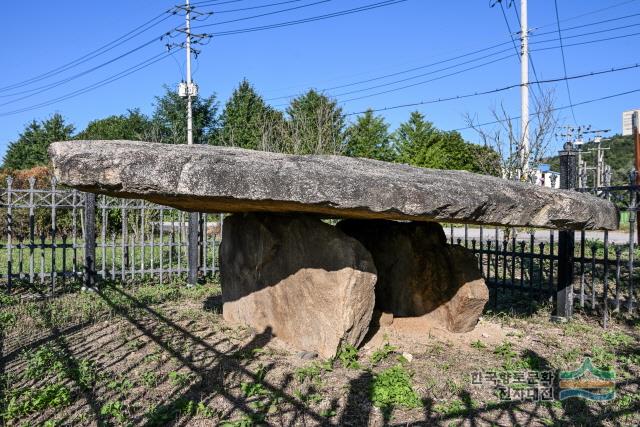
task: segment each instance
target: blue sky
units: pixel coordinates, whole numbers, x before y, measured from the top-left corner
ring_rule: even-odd
[[[303,92],[307,88],[323,89],[346,85],[351,86],[327,91],[341,102],[346,113],[483,91],[518,83],[520,67],[499,5],[491,9],[489,0],[449,2],[426,0],[409,0],[393,5],[359,13],[282,28],[213,38],[194,62],[194,77],[204,95],[216,92],[222,104],[243,77],[249,79],[266,99],[278,98]],[[50,101],[97,83],[165,51],[159,36],[184,22],[177,14],[103,55],[47,79],[27,84],[17,84],[63,65],[119,37],[170,8],[175,3],[163,0],[112,0],[105,2],[32,0],[27,5],[15,1],[3,5],[1,58],[0,88],[0,154],[31,119],[43,119],[58,111],[80,130],[91,120],[125,112],[131,107],[150,114],[154,97],[162,93],[162,84],[175,85],[183,78],[184,50],[99,89],[54,104],[15,114],[7,113]],[[560,21],[563,29],[567,74],[571,75],[636,64],[640,59],[634,52],[640,40],[640,0],[558,0]],[[381,0],[301,0],[262,9],[228,12],[235,9],[285,2],[281,0],[219,0],[202,5],[196,10],[219,12],[196,25],[210,24],[304,5],[289,12],[198,29],[214,33],[311,17],[375,3]],[[415,107],[443,130],[465,127],[464,114],[473,114],[481,121],[491,121],[491,108],[502,103],[514,116],[519,114],[519,92],[517,88],[493,94]],[[637,67],[633,69],[569,81],[574,104],[639,88]],[[640,107],[640,92],[575,107],[576,123],[620,131],[622,110]],[[532,49],[551,48],[532,52],[533,62],[540,80],[564,76],[558,41],[532,43]],[[533,41],[556,39],[558,34],[539,35],[556,30],[553,0],[530,2],[529,19]],[[392,128],[407,118],[412,108],[402,108],[379,113],[385,116]],[[569,105],[567,90],[562,82],[543,86],[554,91],[557,106]],[[382,94],[375,94],[490,62],[496,58],[496,62],[427,83]],[[499,44],[503,45],[471,56],[410,72],[405,71]],[[147,46],[96,70],[63,82],[148,42]],[[513,32],[519,28],[514,8],[504,8]],[[569,44],[637,33],[633,36],[575,46]],[[560,111],[561,122],[574,124],[569,109]],[[479,140],[472,130],[461,131],[472,142]],[[36,89],[62,81],[58,86],[40,93]],[[286,98],[269,101],[276,106],[286,103]],[[402,73],[384,80],[377,77],[393,73]],[[374,95],[357,101],[347,99],[365,95]],[[350,84],[372,79],[369,83]],[[405,78],[406,82],[389,84]]]

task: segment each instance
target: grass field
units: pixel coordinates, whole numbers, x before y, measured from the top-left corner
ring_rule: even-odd
[[[617,319],[606,332],[585,315],[567,324],[550,323],[548,309],[526,303],[529,314],[487,311],[473,333],[414,337],[388,336],[379,342],[369,341],[360,349],[346,347],[332,360],[303,360],[296,352],[265,332],[226,324],[220,316],[220,289],[217,281],[189,289],[181,283],[159,286],[150,283],[131,288],[105,284],[98,292],[79,292],[54,299],[19,303],[3,296],[0,316],[3,338],[2,345],[1,410],[3,423],[10,426],[37,425],[149,425],[214,425],[237,426],[264,425],[572,425],[596,426],[637,425],[640,421],[640,329],[638,321]],[[589,355],[597,366],[616,371],[616,397],[614,401],[597,403],[575,398],[547,401],[502,401],[494,384],[473,385],[476,370],[515,375],[520,371],[575,369]],[[506,301],[510,307],[518,307],[513,301]]]

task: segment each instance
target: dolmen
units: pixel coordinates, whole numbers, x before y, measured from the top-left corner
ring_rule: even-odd
[[[461,246],[448,244],[440,222],[568,229],[617,229],[618,213],[612,202],[574,191],[553,189],[460,171],[436,170],[358,158],[318,155],[290,155],[205,145],[188,146],[128,141],[66,141],[51,144],[49,151],[59,183],[84,191],[129,198],[138,198],[188,211],[231,214],[224,218],[220,254],[223,313],[225,321],[247,325],[259,331],[268,331],[298,349],[316,352],[324,357],[332,357],[343,344],[360,345],[371,328],[374,310],[398,317],[424,318],[426,324],[455,333],[473,330],[489,297],[475,254]]]

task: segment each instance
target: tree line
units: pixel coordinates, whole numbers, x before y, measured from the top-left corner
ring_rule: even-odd
[[[194,141],[199,143],[292,154],[329,154],[368,158],[436,169],[454,169],[496,175],[500,173],[500,155],[488,146],[482,146],[465,141],[458,132],[440,130],[421,113],[415,111],[393,131],[383,117],[369,110],[358,116],[351,123],[336,101],[313,89],[291,100],[285,111],[278,110],[267,104],[246,79],[236,88],[220,112],[216,95],[195,98],[193,103]],[[52,141],[80,139],[124,139],[179,144],[186,143],[186,100],[175,91],[165,87],[164,94],[155,98],[153,113],[149,117],[136,108],[125,113],[91,121],[80,133],[58,113],[45,120],[29,122],[15,141],[10,142],[3,160],[3,169],[8,170],[26,169],[48,164],[47,149]]]

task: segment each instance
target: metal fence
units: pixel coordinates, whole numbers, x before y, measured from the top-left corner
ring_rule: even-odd
[[[0,189],[1,222],[5,232],[0,242],[0,279],[10,291],[16,287],[36,291],[40,294],[51,295],[76,287],[84,281],[87,269],[86,238],[95,237],[95,260],[92,269],[99,278],[115,280],[136,280],[153,276],[161,283],[187,273],[187,234],[188,214],[174,209],[139,200],[97,196],[95,207],[95,223],[88,236],[85,211],[86,203],[93,195],[73,190],[58,188],[54,179],[46,187],[38,186],[35,179],[29,179],[27,188],[13,188],[13,178],[7,178],[6,188]],[[214,274],[218,268],[217,263],[222,224],[220,214],[199,214],[198,275],[203,276]]]
[[[87,235],[86,202],[95,196],[74,190],[58,188],[54,180],[41,187],[31,178],[25,188],[14,188],[12,179],[8,177],[5,189],[0,189],[0,220],[5,231],[4,238],[0,240],[0,282],[10,291],[14,288],[50,295],[77,288],[86,279],[87,271],[94,271],[98,277],[110,280],[133,281],[151,277],[161,283],[188,273],[188,244],[187,237],[188,213],[139,200],[97,196],[95,207],[95,224]],[[594,192],[615,201],[623,210],[628,211],[629,231],[627,241],[621,242],[619,232],[615,242],[609,242],[609,232],[596,237],[592,232],[576,231],[577,242],[572,257],[561,257],[558,245],[559,235],[557,231],[504,228],[445,226],[451,243],[459,243],[477,254],[479,266],[491,290],[492,303],[496,306],[501,295],[520,291],[536,299],[553,299],[561,286],[559,270],[563,264],[570,263],[575,273],[571,282],[570,304],[603,314],[604,323],[611,312],[632,312],[638,297],[634,287],[636,248],[634,244],[636,213],[636,186],[601,188]],[[218,258],[222,229],[222,214],[199,214],[198,251],[198,273],[201,278],[218,272]],[[86,240],[95,237],[94,267],[87,268]]]
[[[478,264],[488,285],[492,290],[492,303],[497,306],[499,293],[519,291],[539,300],[553,298],[558,288],[558,263],[565,262],[558,254],[558,231],[520,231],[513,229],[477,228],[449,226],[446,233],[451,244],[459,244],[473,251],[478,259]],[[609,312],[632,312],[638,297],[634,284],[634,277],[637,273],[635,263],[638,254],[635,250],[631,251],[628,243],[609,243],[609,232],[602,232],[602,240],[592,238],[584,231],[577,231],[576,235],[577,241],[572,262],[575,273],[572,290],[573,303],[578,307]]]

